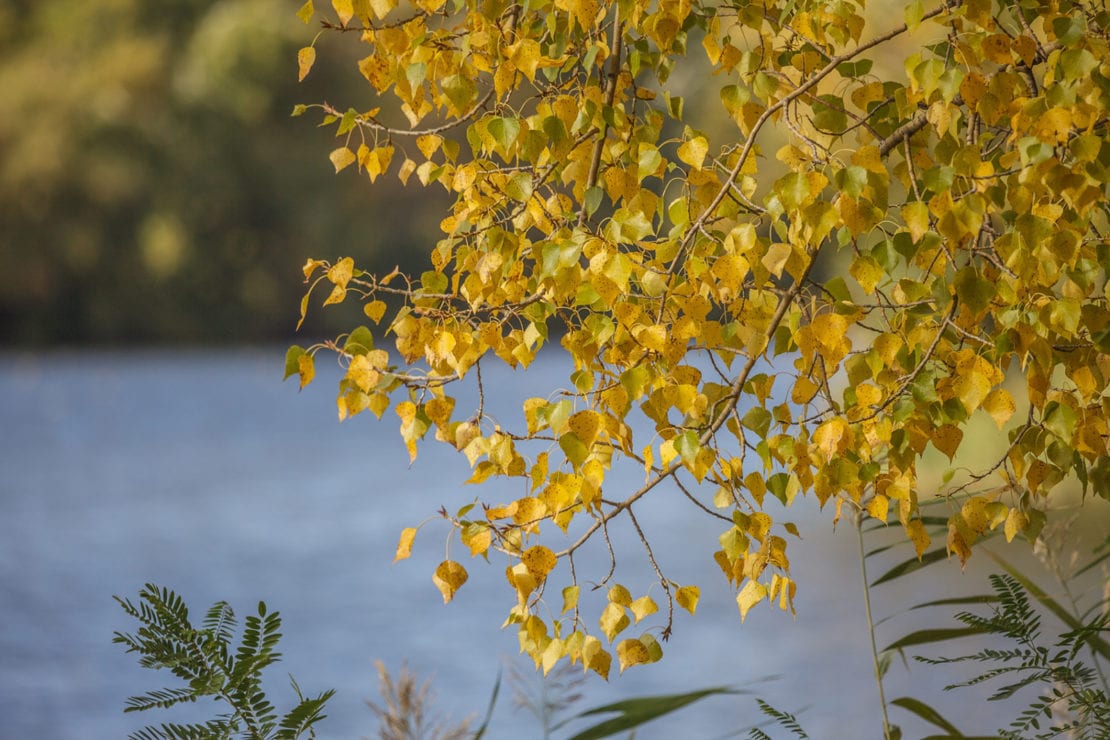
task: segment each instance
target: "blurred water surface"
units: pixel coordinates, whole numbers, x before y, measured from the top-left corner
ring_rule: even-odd
[[[455,717],[483,712],[499,670],[510,663],[531,671],[517,653],[515,630],[498,629],[512,601],[501,562],[471,562],[456,541],[452,553],[469,567],[472,578],[447,607],[429,577],[443,555],[447,529],[434,521],[418,535],[413,560],[391,565],[399,529],[417,524],[443,506],[453,510],[471,500],[466,459],[439,444],[426,444],[411,468],[391,411],[381,423],[366,415],[339,425],[333,407],[335,372],[326,369],[304,393],[281,381],[282,349],[0,355],[0,418],[3,422],[0,491],[0,738],[118,738],[153,721],[210,717],[217,708],[203,703],[173,715],[121,713],[127,695],[174,684],[174,677],[143,670],[111,640],[113,631],[135,629],[110,596],[134,596],[146,581],[168,586],[184,596],[198,619],[212,602],[226,598],[243,616],[261,599],[284,616],[283,662],[272,669],[267,686],[279,709],[290,705],[286,671],[310,694],[331,686],[340,690],[319,733],[321,738],[369,738],[377,725],[362,700],[377,696],[374,659],[434,678],[439,708]],[[800,584],[797,619],[761,605],[741,627],[734,599],[710,557],[721,527],[672,490],[659,489],[636,512],[668,577],[703,588],[696,619],[680,612],[662,664],[586,682],[583,708],[639,694],[685,691],[712,685],[739,685],[798,715],[813,738],[880,737],[852,526],[833,532],[829,513],[817,515],[812,501],[799,500],[792,515],[806,539],[790,544],[793,572]],[[761,721],[751,696],[716,697],[641,731],[636,737],[726,738]],[[518,418],[521,399],[567,384],[558,359],[543,354],[527,374],[488,370],[487,408],[505,420]],[[487,738],[539,737],[539,726],[528,713],[513,710],[510,688],[504,688]],[[947,677],[917,668],[893,671],[888,697],[904,692],[933,700]],[[651,574],[631,533],[617,531],[618,565],[629,584],[650,584]],[[994,729],[996,721],[941,697],[934,704],[949,708],[967,732]],[[925,581],[884,593],[888,613],[931,596]],[[945,572],[956,579],[937,596],[981,590],[983,582],[953,566]],[[609,494],[638,485],[635,470],[609,478]],[[970,694],[959,695],[965,707],[982,707]],[[909,738],[917,725],[900,717]]]

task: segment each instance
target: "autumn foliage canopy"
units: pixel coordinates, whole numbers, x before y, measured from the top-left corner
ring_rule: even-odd
[[[335,134],[334,169],[444,189],[453,199],[423,275],[369,275],[346,255],[307,261],[305,302],[363,301],[369,327],[287,354],[287,373],[310,383],[320,352],[335,352],[345,372],[338,391],[339,416],[396,414],[410,456],[430,436],[467,456],[475,486],[498,477],[518,480],[516,500],[478,500],[445,517],[470,555],[506,564],[508,617],[525,652],[547,671],[564,657],[606,677],[614,655],[621,668],[659,660],[677,608],[695,612],[701,587],[735,588],[741,617],[762,600],[791,611],[796,590],[787,545],[798,529],[778,518],[799,496],[816,499],[831,516],[865,516],[901,526],[920,554],[931,545],[918,504],[936,495],[947,500],[947,551],[963,562],[988,530],[1035,540],[1052,496],[1065,484],[1110,499],[1110,282],[1110,205],[1110,14],[1101,2],[985,0],[864,5],[863,0],[336,0],[308,1],[298,15],[322,29],[298,54],[300,78],[310,75],[318,53],[351,59],[367,83],[365,99],[296,107]],[[720,539],[703,545],[722,572],[698,584],[671,581],[645,539],[632,554],[658,577],[653,595],[629,592],[608,561],[575,556],[621,519],[640,532],[635,511],[676,493],[689,500],[690,513],[719,521]],[[492,420],[483,409],[456,404],[458,384],[480,385],[483,363],[526,368],[546,345],[558,346],[574,364],[566,384],[524,400],[517,417]],[[466,565],[446,559],[433,575],[447,601],[467,579]],[[999,439],[997,454],[968,453],[968,426],[986,421]],[[955,460],[955,473],[926,489],[921,482],[923,457]],[[642,470],[645,482],[633,491],[606,485],[618,465]],[[580,583],[605,586],[603,605],[579,604]],[[417,531],[404,529],[396,557],[407,558]]]

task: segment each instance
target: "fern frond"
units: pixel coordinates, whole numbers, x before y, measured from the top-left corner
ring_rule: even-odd
[[[335,690],[328,690],[313,698],[307,698],[301,697],[300,703],[286,714],[281,720],[275,740],[292,740],[307,731],[311,733],[313,725],[326,717],[322,712],[325,704],[334,694]]]
[[[808,740],[808,736],[804,731],[798,722],[795,716],[789,713],[775,708],[762,699],[757,698],[756,701],[762,712],[767,715],[773,718],[779,725],[792,732],[795,736],[804,740]]]
[[[233,610],[226,602],[217,602],[208,610],[201,629],[197,629],[190,623],[188,609],[183,599],[171,590],[148,584],[140,592],[140,603],[115,597],[125,613],[140,622],[140,629],[134,634],[115,632],[113,642],[124,645],[127,651],[139,653],[139,664],[146,668],[168,670],[186,683],[185,687],[156,690],[128,699],[124,712],[164,708],[212,695],[230,707],[231,711],[204,724],[166,724],[148,727],[133,736],[139,740],[208,738],[231,738],[240,732],[252,740],[275,737],[279,714],[262,689],[262,670],[279,658],[275,648],[280,638],[280,615],[276,612],[268,613],[264,603],[259,602],[258,615],[246,618],[240,647],[232,655],[231,644],[237,624]],[[321,719],[324,704],[335,692],[329,691],[306,700],[294,683],[300,702],[283,720],[281,738],[296,738]]]
[[[185,702],[195,702],[198,696],[192,689],[168,689],[156,690],[141,695],[130,697],[126,700],[126,705],[124,712],[144,711],[156,708],[167,708]]]
[[[226,723],[216,720],[201,724],[163,724],[157,727],[149,726],[138,732],[129,735],[129,740],[224,740],[232,737],[232,730]]]

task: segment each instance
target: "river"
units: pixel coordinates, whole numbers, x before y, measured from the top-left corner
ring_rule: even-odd
[[[339,424],[334,409],[335,371],[322,368],[317,382],[298,394],[294,381],[281,383],[282,348],[252,350],[16,353],[0,354],[0,420],[3,424],[0,543],[0,739],[121,738],[149,722],[215,715],[214,704],[189,705],[182,713],[123,714],[126,696],[176,683],[171,675],[144,670],[111,639],[114,631],[136,629],[111,596],[134,597],[146,581],[170,587],[186,598],[198,620],[213,601],[226,598],[242,616],[260,599],[284,615],[283,661],[271,670],[267,686],[278,709],[291,705],[285,674],[292,673],[309,694],[331,686],[339,690],[319,731],[320,738],[373,737],[377,723],[362,701],[377,698],[375,659],[396,670],[404,663],[434,683],[438,709],[455,717],[483,712],[499,670],[511,664],[531,675],[530,662],[518,656],[515,631],[498,629],[511,602],[501,563],[471,563],[457,542],[453,553],[470,568],[471,579],[448,606],[430,581],[430,572],[443,555],[447,530],[434,521],[419,534],[412,560],[391,564],[398,533],[445,506],[453,510],[474,497],[465,458],[437,443],[425,444],[411,467],[391,411],[380,423],[368,414]],[[804,539],[789,546],[798,582],[797,619],[761,604],[742,627],[733,596],[710,557],[721,525],[696,511],[675,491],[660,490],[638,516],[670,577],[703,589],[696,618],[680,612],[662,664],[612,674],[607,684],[590,675],[579,710],[638,694],[677,692],[715,685],[741,686],[784,710],[795,712],[813,738],[879,738],[878,713],[852,526],[833,532],[830,513],[803,499],[794,506]],[[643,729],[636,737],[726,738],[764,720],[751,695],[714,697]],[[488,371],[490,410],[507,418],[519,412],[519,400],[567,384],[557,360],[543,354],[527,374]],[[950,678],[920,666],[893,668],[887,697],[911,693],[948,710],[966,732],[991,730],[996,718],[971,715],[977,700],[959,704],[937,691]],[[510,686],[501,693],[487,739],[540,737],[537,721],[512,706]],[[982,574],[950,565],[948,593],[983,591]],[[626,532],[619,566],[646,584],[647,566]],[[890,613],[930,594],[892,586],[876,609]],[[609,492],[636,486],[635,472],[609,479]],[[926,727],[894,709],[909,738]],[[885,633],[892,640],[911,623],[903,622]]]

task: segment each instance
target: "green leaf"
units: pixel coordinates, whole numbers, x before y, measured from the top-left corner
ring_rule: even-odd
[[[963,733],[945,719],[934,709],[920,700],[910,697],[900,697],[889,702],[916,715],[927,722],[947,731],[956,738],[964,738]]]
[[[957,272],[954,283],[955,292],[960,301],[975,313],[982,311],[988,307],[996,294],[995,284],[980,275],[978,271],[972,266],[966,266]]]
[[[915,30],[921,23],[924,13],[923,0],[912,0],[906,6],[904,10],[904,17],[907,28],[911,31]]]
[[[586,190],[584,201],[587,216],[592,216],[601,204],[604,193],[603,188],[595,185]]]
[[[946,559],[948,554],[945,547],[939,547],[922,555],[920,559],[913,557],[893,567],[870,584],[872,588],[885,582],[890,581],[914,572],[935,563]]]
[[[343,351],[348,354],[355,355],[361,355],[366,354],[374,349],[374,340],[371,332],[366,326],[359,326],[350,332],[343,346]],[[288,357],[287,359],[287,373],[288,371]]]
[[[604,721],[573,736],[570,740],[596,740],[634,729],[660,717],[678,710],[710,696],[724,694],[745,694],[750,692],[742,691],[727,687],[714,687],[682,694],[647,696],[625,700],[587,710],[577,715],[576,719],[617,712],[619,716]]]
[[[985,627],[960,627],[958,628],[937,628],[918,630],[895,641],[883,648],[882,652],[900,650],[912,646],[946,641],[988,632]]]
[[[285,358],[285,372],[282,380],[287,379],[292,376],[300,373],[299,358],[306,354],[306,350],[300,346],[294,345],[287,350]]]
[[[674,442],[675,449],[681,456],[683,460],[688,466],[694,466],[698,453],[701,449],[697,433],[692,430],[688,430],[675,437]]]
[[[520,129],[520,123],[516,118],[499,117],[491,120],[487,126],[487,130],[502,149],[506,152],[510,150],[515,143],[519,135]]]

